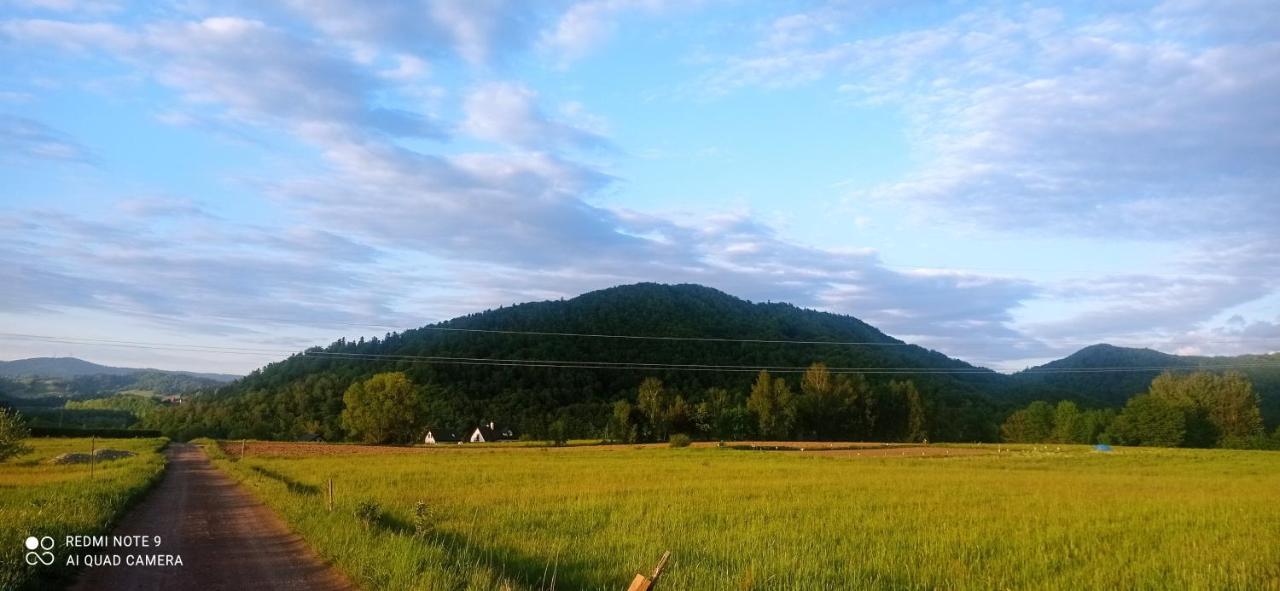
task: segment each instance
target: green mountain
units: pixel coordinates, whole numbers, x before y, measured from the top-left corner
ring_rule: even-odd
[[[1263,395],[1265,415],[1271,425],[1280,417],[1280,355],[1227,358],[1180,357],[1154,351],[1097,345],[1046,365],[1010,375],[998,374],[891,337],[854,317],[804,309],[786,303],[752,303],[704,286],[643,283],[600,290],[566,300],[533,302],[481,312],[371,340],[337,341],[271,364],[189,403],[154,414],[151,425],[177,437],[204,435],[227,437],[290,438],[317,432],[332,440],[342,438],[343,393],[351,384],[381,372],[403,371],[429,401],[425,422],[437,432],[456,433],[492,420],[529,435],[544,436],[552,422],[561,422],[572,436],[598,436],[605,431],[615,400],[637,401],[637,387],[647,377],[662,379],[669,397],[679,396],[690,409],[710,399],[713,387],[729,391],[729,405],[743,408],[759,368],[768,368],[798,393],[801,369],[820,361],[836,372],[854,373],[865,423],[855,437],[889,440],[902,437],[908,410],[903,382],[910,380],[923,402],[928,437],[938,441],[994,440],[1007,412],[1031,400],[1077,399],[1089,406],[1120,407],[1129,396],[1143,391],[1160,370],[1113,372],[1092,370],[1117,367],[1184,368],[1277,361],[1275,368],[1245,369]],[[621,335],[658,338],[607,338],[593,335]],[[651,364],[620,367],[610,363]]]
[[[923,394],[932,416],[934,439],[968,440],[991,439],[996,435],[996,409],[981,393],[1004,381],[1004,376],[893,338],[854,317],[802,309],[786,303],[752,303],[704,286],[643,283],[604,289],[566,300],[528,303],[478,313],[368,341],[339,341],[267,366],[181,410],[164,427],[177,434],[208,433],[227,436],[290,437],[313,431],[340,438],[341,395],[350,384],[379,372],[403,371],[417,384],[432,388],[432,423],[456,431],[487,419],[517,426],[522,433],[537,433],[556,418],[565,419],[574,435],[598,435],[602,430],[615,400],[636,400],[636,388],[645,377],[656,377],[691,404],[701,401],[709,388],[726,388],[743,401],[760,367],[802,368],[819,361],[833,368],[858,368],[872,387],[884,390],[891,380],[911,379]],[[601,362],[734,366],[741,368],[675,370],[658,368],[548,367],[472,365],[465,359],[555,360],[580,365]],[[623,339],[527,333],[566,333],[698,338],[703,340]],[[962,375],[881,373],[900,369],[963,370]],[[777,373],[798,391],[799,374]],[[452,363],[420,359],[426,356],[458,358]],[[812,344],[739,341],[808,341]],[[524,335],[472,331],[519,331]]]
[[[1008,389],[1003,393],[1006,399],[1022,401],[1072,399],[1096,406],[1121,407],[1130,396],[1146,391],[1152,379],[1161,373],[1162,369],[1136,370],[1130,372],[1127,368],[1178,368],[1190,371],[1201,369],[1218,372],[1237,371],[1249,377],[1260,398],[1263,415],[1270,426],[1280,422],[1280,353],[1231,356],[1180,356],[1143,348],[1129,348],[1099,344],[1084,348],[1065,358],[1013,374]],[[1126,371],[1110,371],[1117,368],[1126,368]]]
[[[54,358],[34,358],[11,361],[0,361],[0,400],[19,406],[60,406],[66,399],[103,397],[121,393],[130,393],[161,396],[187,393],[219,387],[237,376],[105,366],[71,357]]]
[[[73,378],[85,376],[120,376],[144,374],[150,375],[163,374],[191,377],[214,382],[228,382],[239,378],[240,376],[225,374],[161,370],[145,368],[127,368],[106,366],[72,357],[38,357],[11,361],[0,361],[0,377],[18,378],[27,377],[52,378]]]

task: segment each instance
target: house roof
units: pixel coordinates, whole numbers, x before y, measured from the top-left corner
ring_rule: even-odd
[[[433,429],[429,429],[423,435],[424,439],[427,433],[431,434],[437,442],[454,442],[462,440],[463,436],[455,432]],[[468,437],[471,433],[466,433]]]
[[[491,428],[488,423],[478,427],[468,433],[468,440],[478,429],[485,441],[497,441],[514,439],[515,434],[512,429],[496,425]]]

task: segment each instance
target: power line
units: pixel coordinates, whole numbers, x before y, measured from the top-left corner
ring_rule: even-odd
[[[785,344],[853,346],[914,346],[910,343],[900,342],[866,341],[815,341],[772,339],[753,339],[710,337],[651,336],[645,335],[626,335],[591,333],[552,332],[546,331],[522,331],[487,329],[477,329],[431,326],[424,326],[414,330],[421,330],[516,335],[575,337],[644,340],[744,343]]]
[[[617,369],[691,370],[704,371],[748,371],[755,372],[763,370],[779,373],[801,373],[810,369],[805,366],[729,365],[594,361],[543,360],[414,355],[310,351],[303,355],[349,359],[472,364],[481,365],[486,364],[517,366]],[[1027,369],[1023,373],[1088,373],[1111,372],[1139,372],[1198,369],[1223,369],[1261,367],[1280,367],[1280,363],[1236,363],[1232,364],[1206,364],[1191,366],[1126,366],[1087,368],[1059,368]],[[831,373],[906,373],[929,374],[996,374],[993,370],[977,367],[961,368],[867,367],[827,367]]]
[[[298,351],[286,350],[258,349],[165,343],[157,343],[134,341],[120,341],[101,339],[57,337],[12,333],[0,333],[0,337],[12,340],[27,340],[39,342],[65,344],[102,346],[128,348],[206,353],[251,355],[260,356],[266,354],[294,354]]]
[[[808,367],[788,366],[664,363],[469,357],[387,354],[351,352],[305,351],[301,355],[310,357],[355,360],[512,367],[531,367],[569,369],[607,369],[673,371],[745,372],[770,371],[776,373],[803,373]],[[41,342],[121,347],[141,349],[223,354],[260,355],[269,353],[296,355],[296,351],[193,345],[83,338],[70,338],[14,333],[0,333],[0,338],[14,338]],[[1126,366],[1083,368],[1031,368],[1021,372],[1032,374],[1051,374],[1137,372],[1232,369],[1280,367],[1280,363],[1256,362],[1246,363],[1204,364],[1181,366]],[[885,367],[829,367],[829,372],[836,374],[971,374],[982,375],[999,373],[992,370],[978,367],[955,368]]]
[[[1056,347],[1079,347],[1098,344],[1098,341],[1060,341],[1050,338],[1041,340],[1027,339],[1016,341],[994,341],[989,339],[980,341],[944,339],[931,346],[920,345],[885,336],[893,341],[827,341],[772,339],[755,339],[720,337],[698,337],[647,335],[623,335],[617,334],[461,328],[435,325],[426,325],[407,328],[401,325],[332,321],[319,321],[309,323],[325,326],[343,326],[394,331],[399,334],[415,330],[485,334],[542,336],[669,341],[744,343],[840,346],[917,346],[923,348],[966,345],[1015,346],[1031,344],[1042,345],[1049,343]],[[177,321],[210,318],[247,322],[260,322],[291,326],[308,326],[307,322],[300,319],[199,314],[189,319],[162,314],[131,311],[124,314]],[[1183,337],[1173,337],[1163,341],[1166,346],[1178,343],[1211,344],[1241,344],[1271,341],[1280,341],[1280,336],[1253,336],[1233,339],[1202,339]],[[1156,339],[1144,343],[1120,345],[1131,347],[1157,347]],[[839,314],[849,318],[855,317]]]

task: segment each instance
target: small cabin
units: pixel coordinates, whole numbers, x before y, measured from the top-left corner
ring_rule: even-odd
[[[442,431],[437,433],[433,430],[428,430],[423,439],[424,444],[432,445],[440,443],[459,442],[460,440],[456,433],[446,433]]]
[[[514,432],[510,429],[505,429],[499,430],[493,421],[475,428],[466,441],[472,443],[478,443],[502,441],[509,441],[515,438]]]

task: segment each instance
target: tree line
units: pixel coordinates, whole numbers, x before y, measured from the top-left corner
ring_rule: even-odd
[[[1180,375],[1166,372],[1154,378],[1146,392],[1129,398],[1121,410],[1103,409],[1082,410],[1072,401],[1061,401],[1055,406],[1039,400],[1010,414],[1000,428],[1004,441],[1027,443],[1106,443],[1124,445],[1171,447],[1280,449],[1280,426],[1269,438],[1265,430],[1258,398],[1249,379],[1241,373],[1214,374],[1206,371]]]
[[[710,388],[698,395],[688,395],[672,389],[655,377],[645,378],[633,394],[607,405],[608,414],[600,428],[592,432],[567,413],[551,417],[530,431],[519,431],[524,437],[562,441],[570,436],[593,437],[624,443],[665,441],[676,435],[705,439],[738,440],[756,438],[776,440],[797,439],[921,441],[928,437],[929,415],[925,399],[910,380],[893,381],[883,388],[874,387],[858,374],[833,375],[821,362],[808,367],[798,382],[798,391],[785,379],[761,370],[748,393],[720,387]],[[343,393],[334,437],[373,443],[402,443],[416,441],[429,429],[439,438],[466,433],[476,422],[459,426],[439,388],[417,385],[403,372],[383,372],[351,384]],[[489,417],[501,421],[507,417]]]

